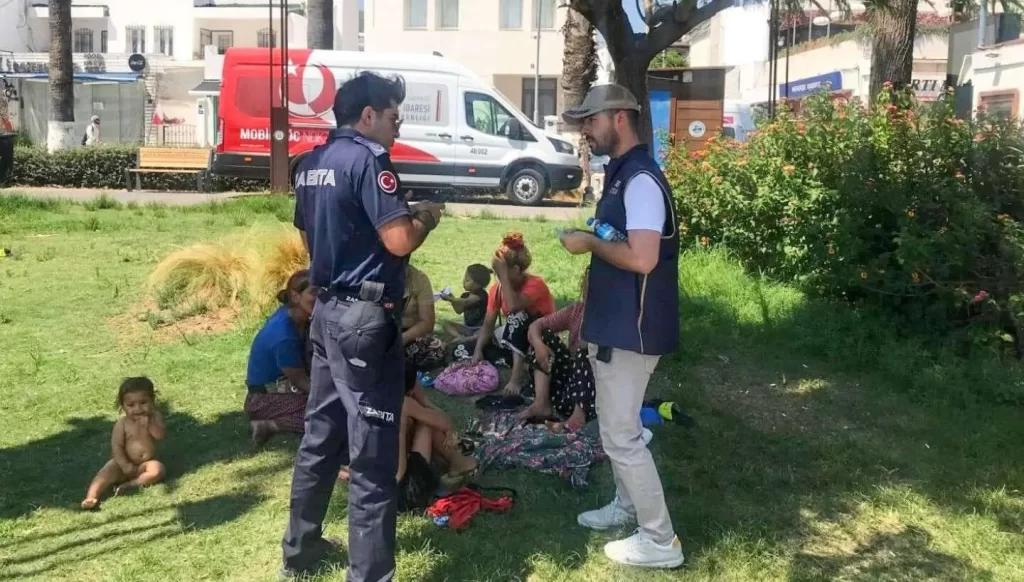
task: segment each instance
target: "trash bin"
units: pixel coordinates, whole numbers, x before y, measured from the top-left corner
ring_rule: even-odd
[[[13,177],[14,161],[14,148],[16,140],[16,134],[12,133],[4,133],[0,135],[0,186],[7,185]]]

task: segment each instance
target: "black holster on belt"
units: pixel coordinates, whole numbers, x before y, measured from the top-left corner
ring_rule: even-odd
[[[384,284],[376,281],[365,281],[360,285],[359,300],[375,303],[381,303],[384,298]]]
[[[358,371],[353,379],[354,385],[370,387],[374,385],[379,375],[383,359],[393,348],[400,336],[400,331],[393,305],[388,298],[383,297],[384,285],[377,282],[368,281],[361,284],[358,298],[349,296],[345,298],[349,304],[338,320],[338,340],[345,355],[349,360],[350,367]]]

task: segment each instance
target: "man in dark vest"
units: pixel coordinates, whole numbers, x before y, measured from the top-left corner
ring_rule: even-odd
[[[611,560],[628,565],[668,568],[680,566],[684,559],[679,540],[674,532],[657,468],[643,440],[640,411],[650,377],[661,357],[677,349],[679,342],[678,261],[679,241],[670,186],[636,133],[640,107],[634,96],[622,86],[612,84],[593,87],[580,106],[562,113],[568,123],[582,123],[582,131],[595,155],[608,155],[611,159],[605,170],[604,190],[595,217],[625,235],[626,240],[614,243],[579,230],[562,236],[563,246],[572,254],[591,253],[591,265],[581,338],[588,342],[597,389],[596,407],[603,446],[611,461],[617,490],[615,499],[604,508],[579,514],[578,521],[581,526],[602,530],[639,522],[634,536],[607,544],[604,551]]]

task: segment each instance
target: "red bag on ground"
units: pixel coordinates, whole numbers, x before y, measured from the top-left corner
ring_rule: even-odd
[[[492,499],[484,498],[480,492],[481,488],[471,487],[465,487],[454,493],[437,500],[427,510],[428,515],[435,518],[444,516],[448,516],[448,526],[457,530],[463,529],[468,526],[473,516],[482,509],[498,512],[506,512],[514,506],[515,500],[515,491],[507,489],[494,489],[500,491],[505,491],[507,495]]]

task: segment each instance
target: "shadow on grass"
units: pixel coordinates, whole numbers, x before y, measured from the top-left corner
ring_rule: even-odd
[[[993,580],[992,574],[974,567],[965,561],[930,549],[931,536],[921,529],[910,527],[899,532],[875,535],[867,543],[857,547],[851,555],[839,557],[820,557],[802,553],[794,561],[790,579],[795,582],[814,580],[859,580],[868,581],[905,580],[956,581],[966,580],[981,582]]]
[[[106,417],[70,418],[67,430],[16,446],[0,450],[0,519],[18,518],[45,507],[77,508],[89,483],[99,469],[110,457],[110,435],[114,422]],[[171,411],[166,416],[169,437],[161,443],[158,458],[168,467],[166,485],[173,491],[177,479],[211,463],[250,456],[258,452],[247,441],[248,420],[242,411],[223,414],[210,423],[204,423],[187,413]]]
[[[693,567],[703,574],[722,574],[721,558],[735,550],[759,557],[767,568],[779,554],[797,560],[793,579],[991,579],[992,573],[979,566],[994,565],[1001,550],[968,563],[930,548],[926,532],[913,529],[923,514],[986,518],[1005,528],[1021,523],[1020,491],[1024,489],[1024,449],[1013,444],[1024,440],[1024,430],[1015,407],[982,399],[961,398],[973,373],[971,362],[939,361],[909,340],[898,339],[884,324],[844,308],[806,301],[791,289],[759,285],[719,258],[709,257],[683,276],[683,353],[664,362],[652,383],[652,394],[677,400],[702,423],[693,433],[670,426],[657,427],[653,444],[672,513]],[[850,534],[824,533],[813,528],[826,522],[838,530],[864,528],[875,537],[849,557],[838,551],[822,558],[801,554],[807,541],[834,541]],[[933,382],[931,395],[910,388],[904,381],[916,371],[898,369],[901,357],[912,367],[932,361],[931,369],[918,371]],[[962,538],[974,537],[970,546],[1012,542],[948,523],[943,525]],[[903,533],[894,535],[875,510],[902,524]],[[905,554],[882,560],[887,551]]]
[[[21,548],[26,541],[37,542],[50,538],[49,542],[43,541],[45,548],[31,553],[11,553],[4,558],[4,578],[11,579],[36,576],[70,563],[82,562],[107,554],[111,554],[129,544],[137,547],[144,544],[172,538],[186,533],[211,529],[238,519],[264,500],[263,496],[252,492],[245,491],[238,493],[221,495],[183,504],[155,506],[141,512],[131,513],[42,536],[17,539]],[[167,509],[174,509],[174,513],[166,514]],[[88,529],[88,533],[83,536],[82,531]]]

